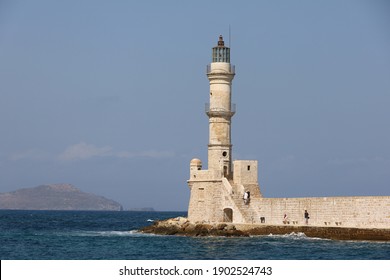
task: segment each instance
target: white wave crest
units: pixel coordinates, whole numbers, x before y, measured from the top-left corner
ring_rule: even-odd
[[[288,234],[280,235],[276,234],[276,235],[271,233],[267,236],[269,237],[278,238],[284,238],[296,240],[303,240],[307,239],[314,240],[327,240],[324,238],[310,237],[306,236],[306,234],[302,232],[296,232],[298,233],[292,232]]]
[[[144,236],[148,236],[148,234],[143,233],[137,230],[131,230],[127,231],[75,231],[64,233],[57,234],[60,235],[80,236],[91,237],[123,237],[121,236],[126,237],[126,236],[133,237]]]
[[[301,239],[308,238],[303,232],[299,232],[295,233],[296,232],[292,232],[288,234],[283,235],[286,237],[290,237],[296,239]]]

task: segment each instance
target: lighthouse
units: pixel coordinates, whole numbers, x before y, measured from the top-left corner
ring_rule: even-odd
[[[223,37],[219,36],[217,44],[212,50],[212,57],[211,62],[207,67],[207,76],[210,85],[209,96],[209,101],[206,105],[206,111],[209,121],[208,164],[206,169],[202,163],[202,159],[194,158],[190,161],[190,177],[187,181],[190,192],[188,211],[188,219],[183,230],[196,228],[196,223],[209,223],[211,230],[215,229],[226,228],[226,223],[234,223],[237,229],[240,225],[247,229],[248,225],[262,224],[266,225],[299,226],[303,225],[307,226],[304,216],[305,211],[311,213],[309,225],[321,227],[374,228],[389,229],[390,219],[390,196],[363,197],[273,198],[264,198],[262,194],[258,180],[258,160],[232,160],[231,128],[231,120],[235,113],[235,106],[232,102],[232,81],[235,76],[235,68],[230,62],[230,48],[225,46]],[[245,137],[243,134],[236,137]]]
[[[219,170],[224,177],[231,177],[232,173],[232,155],[231,132],[231,119],[235,112],[235,104],[231,103],[232,83],[235,73],[234,66],[230,64],[230,48],[224,45],[223,37],[219,36],[218,44],[212,48],[212,61],[207,67],[207,74],[210,84],[210,102],[206,104],[206,113],[209,118],[209,132],[208,155],[208,168],[212,170]]]
[[[188,217],[190,221],[200,222],[204,221],[213,222],[243,222],[248,220],[244,207],[241,196],[246,192],[250,192],[252,198],[261,197],[257,180],[257,161],[241,160],[232,160],[231,121],[235,113],[235,106],[232,102],[232,82],[235,75],[235,68],[230,62],[230,48],[225,45],[223,37],[219,36],[217,44],[212,50],[211,62],[207,67],[207,77],[210,85],[209,96],[209,101],[206,105],[205,110],[209,120],[208,161],[207,169],[204,169],[201,159],[193,158],[190,163],[190,178],[187,182],[191,192],[188,211]]]

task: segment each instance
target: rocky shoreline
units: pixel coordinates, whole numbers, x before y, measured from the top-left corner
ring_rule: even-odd
[[[323,227],[305,226],[275,225],[234,224],[228,223],[209,224],[203,223],[192,223],[186,218],[182,217],[178,217],[161,221],[157,221],[150,225],[139,230],[144,233],[150,233],[162,235],[200,236],[215,236],[238,237],[246,237],[260,235],[283,235],[293,233],[303,233],[308,237],[313,237],[337,240],[358,240],[381,241],[390,241],[390,229],[347,228],[339,227]]]

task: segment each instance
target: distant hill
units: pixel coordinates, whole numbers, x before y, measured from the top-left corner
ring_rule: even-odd
[[[122,205],[114,201],[101,196],[83,192],[69,184],[52,184],[48,185],[43,185],[31,188],[26,188],[6,193],[0,193],[0,209],[37,210],[100,210],[119,211],[123,209]]]

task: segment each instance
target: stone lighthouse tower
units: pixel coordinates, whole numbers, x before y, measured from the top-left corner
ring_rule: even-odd
[[[257,180],[257,161],[232,160],[231,127],[231,120],[235,112],[235,106],[231,103],[232,83],[235,73],[234,67],[230,63],[230,48],[225,45],[222,36],[220,36],[217,45],[212,48],[212,61],[207,67],[207,74],[210,84],[209,101],[206,105],[206,113],[209,119],[208,167],[208,169],[203,169],[202,161],[196,157],[190,161],[190,179],[187,181],[191,191],[188,213],[189,220],[195,222],[199,221],[218,222],[243,222],[248,221],[249,214],[248,205],[243,205],[242,195],[246,192],[250,192],[252,198],[261,197]]]
[[[206,112],[209,118],[209,133],[208,156],[208,168],[212,170],[220,170],[224,177],[231,177],[232,173],[232,156],[231,133],[231,119],[235,112],[235,106],[231,102],[231,91],[232,81],[234,77],[234,67],[230,63],[230,48],[225,46],[221,35],[216,46],[212,48],[212,63],[207,68],[207,76],[210,82],[210,103],[206,104]]]

